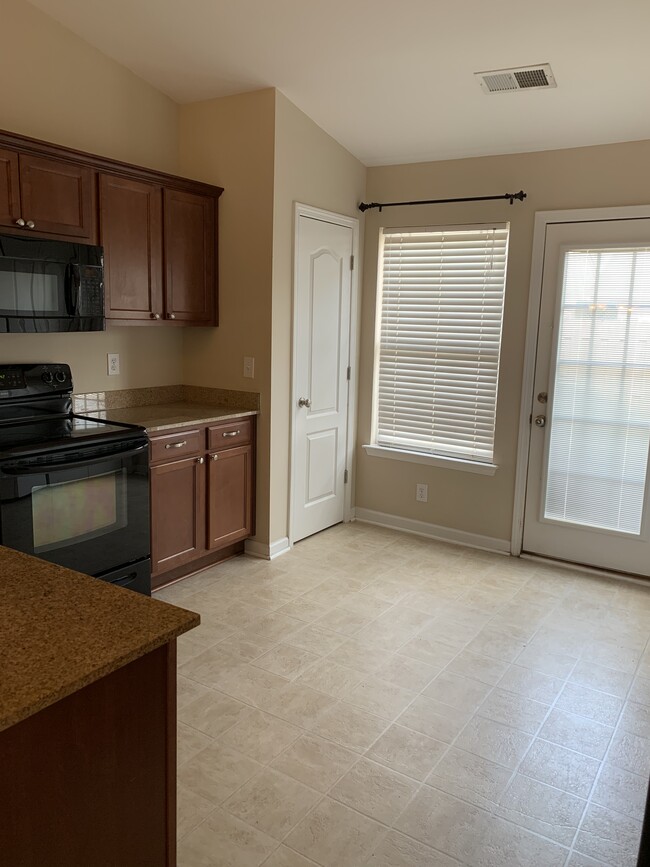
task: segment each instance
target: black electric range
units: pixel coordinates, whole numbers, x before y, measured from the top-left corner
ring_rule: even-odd
[[[148,441],[144,428],[81,416],[72,412],[72,374],[66,364],[0,365],[0,544],[149,595],[150,591],[150,555]]]

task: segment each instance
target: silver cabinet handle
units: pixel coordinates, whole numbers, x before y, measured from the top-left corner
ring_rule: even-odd
[[[211,460],[213,461],[217,461],[219,456],[217,455],[219,454],[215,454],[211,455]]]
[[[167,318],[173,320],[176,318],[175,314],[171,313],[169,314],[167,314]]]
[[[28,228],[33,229],[35,228],[35,224],[32,220],[28,220],[26,224]]]
[[[199,464],[203,464],[205,459],[203,458],[205,457],[201,457],[197,458],[197,463]]]
[[[186,445],[188,441],[181,441],[179,442],[166,444],[164,449],[176,448],[180,448]]]
[[[228,432],[224,432],[222,433],[222,437],[233,437],[238,435],[242,432],[239,430],[235,430],[237,431]]]
[[[23,218],[19,218],[14,222],[20,227],[24,227],[26,224],[24,219]]]
[[[151,315],[150,313],[152,319],[158,320],[160,319],[160,315],[161,314],[152,312]]]
[[[298,406],[301,407],[305,407],[310,408],[311,406],[311,400],[307,398],[300,398],[298,401]]]

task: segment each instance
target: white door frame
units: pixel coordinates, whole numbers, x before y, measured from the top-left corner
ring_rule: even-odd
[[[531,429],[530,421],[532,414],[539,320],[547,225],[554,224],[650,218],[650,205],[631,206],[537,212],[535,216],[527,326],[521,399],[511,545],[512,556],[518,556],[522,553],[525,503]]]
[[[294,411],[299,396],[296,391],[297,374],[296,327],[295,317],[297,306],[299,241],[300,217],[307,217],[352,229],[352,251],[354,267],[351,273],[350,306],[349,363],[351,369],[348,396],[346,439],[346,466],[348,470],[348,480],[344,492],[344,521],[349,522],[354,516],[352,503],[353,469],[354,450],[356,438],[358,390],[359,344],[358,335],[359,313],[358,307],[359,297],[359,219],[324,210],[308,205],[294,202],[294,254],[292,308],[292,345],[290,422],[289,501],[288,515],[289,543],[292,548],[294,541],[294,509],[293,482],[295,475],[295,438]]]

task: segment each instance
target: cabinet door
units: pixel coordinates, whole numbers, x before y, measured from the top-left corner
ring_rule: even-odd
[[[91,242],[95,240],[95,224],[93,204],[93,170],[89,167],[57,160],[20,154],[20,183],[23,220],[34,222],[34,233],[50,233],[82,239]]]
[[[151,553],[153,575],[164,572],[191,561],[205,552],[205,464],[202,458],[189,458],[152,467],[150,472],[151,494]]]
[[[208,514],[208,549],[217,549],[248,537],[252,532],[252,505],[253,485],[252,446],[247,445],[209,455]]]
[[[216,324],[216,245],[215,216],[216,200],[211,197],[170,189],[164,189],[164,237],[166,318],[206,325]]]
[[[21,216],[20,211],[19,188],[19,161],[17,152],[0,148],[0,225],[9,226],[16,228],[16,222]]]
[[[111,319],[146,320],[158,321],[162,316],[162,192],[159,186],[113,175],[101,174],[99,180],[100,208],[100,243],[104,246],[106,295],[106,316]]]

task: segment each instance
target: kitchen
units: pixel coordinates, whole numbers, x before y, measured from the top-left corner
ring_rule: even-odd
[[[179,105],[30,4],[2,2],[2,21],[7,33],[0,64],[10,85],[0,93],[0,128],[34,139],[224,189],[219,199],[219,326],[183,326],[164,318],[164,310],[145,309],[162,317],[145,325],[112,325],[99,332],[0,335],[0,363],[69,365],[76,395],[84,396],[75,409],[79,415],[122,413],[126,423],[134,407],[125,405],[134,391],[144,407],[166,406],[174,423],[184,420],[172,411],[181,403],[204,403],[207,388],[250,402],[256,419],[255,536],[236,544],[263,558],[288,547],[289,511],[293,202],[308,202],[338,213],[358,217],[358,201],[421,198],[423,192],[450,197],[463,192],[490,194],[515,178],[529,193],[528,207],[514,223],[511,265],[514,285],[528,286],[533,210],[645,203],[648,193],[638,184],[647,161],[647,144],[640,141],[563,151],[368,169],[274,88]],[[441,470],[431,480],[442,492],[427,504],[427,522],[503,542],[509,538],[526,307],[525,291],[511,294],[504,331],[512,362],[504,366],[501,433],[504,467],[493,481]],[[399,514],[406,520],[422,520],[422,507],[411,502],[415,477],[409,465],[379,467],[360,448],[354,476],[358,506],[376,514]],[[368,276],[361,313],[361,331],[366,335],[360,357],[359,445],[368,442],[374,313],[377,213],[366,216],[365,272]],[[201,414],[198,449],[187,454],[187,462],[212,454],[207,428],[216,424],[213,416]],[[454,212],[454,219],[475,223],[477,214],[468,206]],[[199,648],[196,628],[185,639],[186,654]],[[119,374],[108,375],[107,355],[119,355]],[[453,217],[439,210],[431,214],[431,224],[449,222]],[[201,816],[206,804],[194,793],[189,802]],[[245,375],[244,358],[254,358],[253,378]],[[170,420],[149,415],[134,424]],[[489,217],[497,221],[510,212],[494,210]],[[177,627],[166,626],[159,634],[169,637]],[[258,577],[250,583],[263,596]],[[183,442],[184,436],[162,444]]]

